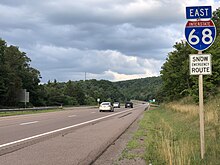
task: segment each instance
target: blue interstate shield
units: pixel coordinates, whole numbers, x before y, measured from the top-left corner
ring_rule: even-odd
[[[208,49],[214,42],[216,35],[216,30],[214,22],[211,20],[207,20],[209,21],[188,21],[185,28],[185,36],[188,43],[191,47],[199,51],[202,51]]]

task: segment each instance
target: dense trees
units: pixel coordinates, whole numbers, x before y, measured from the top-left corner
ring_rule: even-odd
[[[45,89],[46,97],[40,97],[45,99],[44,103],[47,105],[58,105],[62,104],[67,105],[96,105],[98,97],[101,101],[108,101],[112,102],[117,101],[123,102],[127,100],[133,99],[146,100],[150,99],[155,98],[161,84],[161,77],[154,77],[150,78],[146,78],[126,81],[118,82],[112,82],[105,80],[95,80],[95,79],[83,81],[69,81],[66,83],[60,83],[56,81],[52,82],[49,81],[47,84],[41,85],[41,89]]]
[[[174,46],[174,51],[169,53],[165,63],[163,64],[161,72],[163,83],[163,91],[164,99],[167,100],[171,100],[180,98],[189,94],[193,84],[192,79],[194,78],[189,75],[189,54],[193,53],[193,52],[192,48],[188,46],[189,45],[182,41],[181,43],[176,43]],[[195,50],[194,53],[196,53]]]
[[[7,46],[6,42],[4,40],[0,39],[0,105],[3,106],[13,106],[17,104],[17,94],[20,89],[27,89],[33,93],[32,98],[31,96],[31,101],[34,102],[34,95],[36,94],[36,90],[39,82],[40,82],[40,72],[34,68],[30,67],[29,62],[31,61],[26,55],[24,52],[19,51],[18,47],[12,46]]]
[[[176,45],[174,45],[175,50],[173,52],[169,53],[168,57],[165,63],[163,64],[161,72],[161,77],[163,81],[162,91],[161,93],[163,96],[163,100],[171,101],[174,100],[187,96],[192,96],[197,99],[198,99],[198,76],[190,76],[189,73],[189,54],[193,54],[197,53],[185,43],[183,42],[179,42],[181,43],[176,43]],[[204,89],[204,94],[205,98],[216,93],[218,91],[217,89],[220,85],[220,50],[218,46],[220,43],[220,36],[218,36],[213,46],[204,52],[204,53],[208,53],[212,54],[212,75],[206,75],[205,74],[203,83]]]
[[[123,93],[126,98],[124,99],[127,100],[134,99],[139,100],[143,100],[147,101],[149,100],[156,99],[157,101],[159,91],[162,84],[162,81],[160,77],[147,77],[149,78],[144,78],[131,80],[116,82],[114,83],[117,87],[121,93]]]
[[[40,87],[44,93],[41,97],[42,101],[41,103],[45,105],[62,105],[60,104],[67,105],[97,105],[97,101],[98,97],[102,101],[112,101],[112,102],[117,100],[124,101],[124,95],[119,92],[112,82],[105,80],[96,81],[98,80],[75,81],[69,81],[66,83],[60,83],[55,80],[54,82],[49,81],[47,84],[41,85],[41,87]]]

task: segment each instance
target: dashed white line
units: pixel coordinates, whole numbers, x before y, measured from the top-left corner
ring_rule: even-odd
[[[23,125],[28,125],[38,123],[40,121],[31,121],[33,122],[29,122],[18,124],[22,126]]]
[[[76,117],[76,115],[69,115],[71,116],[67,116],[71,118],[72,117]]]
[[[90,112],[93,113],[97,113],[95,112]]]

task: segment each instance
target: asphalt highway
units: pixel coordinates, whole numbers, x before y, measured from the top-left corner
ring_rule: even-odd
[[[60,163],[67,164],[82,164],[90,163],[109,145],[143,112],[147,105],[145,104],[139,104],[132,108],[115,108],[115,112],[101,112],[96,108],[87,108],[79,109],[75,108],[63,111],[28,115],[5,117],[0,118],[0,164],[9,164],[14,162],[12,161],[18,158],[17,156],[21,155],[18,159],[22,159],[19,164],[40,164],[38,156],[48,150],[49,153],[55,153],[44,159],[43,164],[56,164]],[[56,155],[57,149],[63,150],[62,154]],[[71,153],[73,154],[70,158],[67,153]],[[39,152],[37,157],[34,153]],[[22,154],[29,155],[29,157],[26,157]],[[69,157],[64,159],[65,155]],[[51,148],[52,145],[56,148]],[[57,160],[60,155],[59,161]],[[71,137],[71,140],[67,137]]]
[[[40,134],[63,128],[69,126],[95,119],[101,117],[105,116],[113,113],[102,113],[98,112],[98,110],[94,108],[91,109],[76,109],[64,111],[55,112],[38,114],[28,115],[17,116],[7,117],[0,118],[0,148],[2,144],[3,144],[22,139]]]

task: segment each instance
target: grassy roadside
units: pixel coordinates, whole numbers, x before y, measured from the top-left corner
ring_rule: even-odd
[[[138,131],[134,133],[133,138],[127,145],[122,154],[119,161],[125,159],[129,159],[136,160],[141,159],[145,160],[146,164],[160,165],[164,164],[177,165],[196,165],[200,164],[215,165],[220,164],[219,160],[220,150],[220,110],[219,103],[220,97],[216,97],[207,102],[205,106],[205,144],[206,148],[205,159],[203,160],[200,159],[200,144],[199,125],[198,106],[193,104],[189,105],[185,103],[185,101],[180,102],[176,102],[170,103],[164,106],[159,107],[153,110],[146,111],[143,118],[139,123],[139,127]]]

